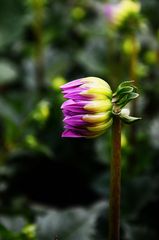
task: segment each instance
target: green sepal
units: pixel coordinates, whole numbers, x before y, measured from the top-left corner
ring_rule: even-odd
[[[134,86],[130,84],[134,82],[132,81],[124,81],[126,82],[122,82],[118,87],[116,91],[113,95],[113,97],[112,102],[114,103],[122,109],[124,106],[132,100],[138,97],[140,95],[137,92],[137,88]]]
[[[131,92],[133,93],[128,94],[124,99],[124,96],[121,100],[120,102],[119,100],[119,106],[122,108],[126,105],[132,100],[138,97],[140,95],[137,93]]]
[[[130,124],[140,120],[142,119],[140,118],[129,116],[123,116],[119,115],[123,122],[127,124]]]
[[[133,91],[133,87],[129,86],[126,86],[122,88],[118,88],[117,91],[112,95],[115,96],[129,93]]]
[[[124,123],[130,124],[135,122],[139,120],[141,120],[141,118],[135,117],[133,117],[129,115],[130,113],[129,109],[125,109],[127,108],[123,109],[122,109],[119,115],[119,116]]]
[[[129,103],[132,100],[138,97],[139,95],[137,92],[137,87],[132,85],[132,83],[135,81],[124,81],[126,82],[122,82],[118,87],[116,91],[113,95],[112,101],[113,105],[113,109],[112,113],[115,115],[118,115],[124,123],[130,124],[135,122],[141,119],[141,118],[129,116],[129,112],[130,114],[129,109],[124,109],[123,107]]]
[[[131,84],[135,82],[133,81],[124,81],[118,86],[117,90],[118,92],[118,90],[128,86],[130,86],[135,87]]]

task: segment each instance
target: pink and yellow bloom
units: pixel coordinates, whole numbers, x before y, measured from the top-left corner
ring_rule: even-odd
[[[138,15],[140,11],[140,7],[141,9],[140,3],[132,1],[133,0],[123,0],[118,3],[108,3],[104,5],[103,11],[109,23],[113,25],[112,26],[116,27],[120,27],[127,19],[135,16],[139,16]]]
[[[65,101],[61,107],[64,115],[64,127],[65,129],[61,137],[74,137],[78,138],[82,137],[87,138],[93,138],[98,136],[104,133],[107,128],[111,126],[112,122],[112,91],[108,83],[101,79],[96,77],[88,77],[72,81],[68,83],[63,85],[61,88],[65,98],[69,100]]]
[[[112,24],[116,24],[116,19],[118,12],[120,8],[120,4],[118,3],[110,4],[112,3],[107,3],[106,5],[105,3],[103,10],[106,17],[108,21]]]

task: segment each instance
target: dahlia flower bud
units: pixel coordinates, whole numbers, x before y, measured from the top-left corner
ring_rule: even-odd
[[[141,6],[140,5],[140,4],[131,0],[122,0],[122,1],[118,3],[114,3],[110,4],[108,3],[104,5],[104,13],[109,22],[115,27],[120,27],[127,19],[137,17],[140,11]]]
[[[114,25],[116,24],[116,20],[117,20],[116,18],[119,10],[120,8],[120,4],[118,3],[114,3],[110,4],[112,3],[108,3],[104,5],[104,9],[102,10],[104,10],[104,14],[109,22]]]
[[[88,77],[72,81],[66,84],[61,87],[64,97],[69,100],[65,101],[61,107],[64,115],[64,127],[65,129],[61,137],[74,137],[78,138],[82,137],[87,138],[93,138],[98,136],[104,133],[106,129],[110,127],[112,123],[112,91],[109,85],[103,80],[99,78],[93,77]]]

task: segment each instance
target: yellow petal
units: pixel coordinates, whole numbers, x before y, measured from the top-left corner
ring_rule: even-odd
[[[93,77],[85,77],[87,78],[83,78],[82,81],[86,83],[97,83],[110,89],[110,87],[108,83],[102,79],[101,78]]]
[[[106,112],[97,114],[88,114],[84,115],[82,119],[86,122],[91,123],[98,123],[107,121],[111,116],[111,111]]]
[[[92,135],[85,137],[88,139],[92,139],[97,137],[103,134],[104,132],[105,134],[105,129],[104,131],[98,132],[95,133],[95,131]]]
[[[90,101],[90,103],[86,104],[84,107],[85,110],[93,112],[97,112],[101,113],[99,112],[104,112],[112,109],[112,102],[108,99],[106,100],[100,100],[94,101]]]
[[[107,100],[108,98],[109,97],[103,94],[88,93],[87,90],[85,90],[81,92],[80,95],[91,98],[95,100]]]
[[[88,130],[92,132],[99,132],[103,131],[112,125],[113,119],[112,118],[107,122],[106,122],[99,124],[95,126],[89,127],[87,127]]]
[[[110,98],[112,97],[112,91],[109,89],[104,87],[100,87],[96,86],[98,87],[91,86],[93,87],[90,86],[88,90],[83,91],[81,94],[84,95],[96,94],[96,95],[100,94]]]

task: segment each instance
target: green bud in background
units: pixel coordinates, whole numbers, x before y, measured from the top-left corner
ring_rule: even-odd
[[[128,38],[125,38],[122,46],[123,52],[128,55],[131,55],[133,53],[134,49],[133,48],[132,41],[131,37],[126,37]],[[141,48],[141,45],[139,41],[136,41],[136,51],[139,52]]]
[[[79,21],[83,19],[86,15],[86,12],[84,8],[77,6],[78,7],[74,7],[71,11],[71,16],[74,20]]]

